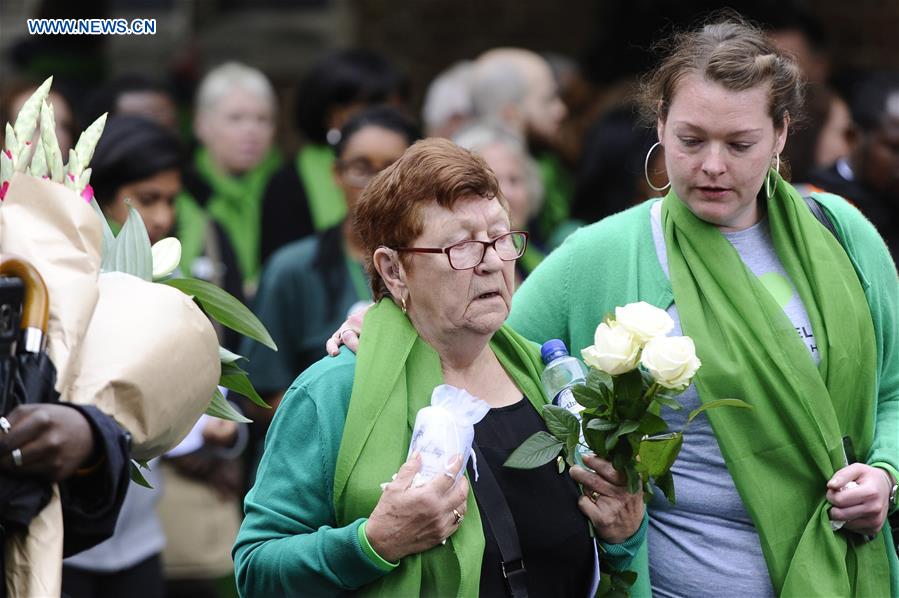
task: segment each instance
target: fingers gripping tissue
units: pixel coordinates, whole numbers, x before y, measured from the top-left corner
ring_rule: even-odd
[[[462,389],[444,384],[436,387],[432,393],[431,405],[420,409],[416,417],[408,455],[419,452],[421,456],[421,468],[412,481],[412,487],[422,486],[439,475],[450,475],[448,465],[457,454],[462,456],[462,466],[455,475],[455,482],[463,475],[469,458],[472,454],[472,445],[474,438],[474,426],[486,415],[490,408],[488,404]],[[474,469],[477,478],[477,464],[475,460]]]

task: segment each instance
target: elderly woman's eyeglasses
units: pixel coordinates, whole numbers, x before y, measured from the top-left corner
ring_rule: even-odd
[[[442,253],[446,254],[451,267],[456,270],[464,270],[473,268],[479,265],[483,260],[489,247],[493,247],[500,259],[504,261],[514,261],[522,256],[527,247],[528,233],[523,231],[511,231],[496,237],[490,241],[470,240],[465,240],[443,248],[402,247],[394,249],[399,252],[434,253]]]

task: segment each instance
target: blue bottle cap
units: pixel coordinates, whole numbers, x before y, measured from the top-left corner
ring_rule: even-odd
[[[563,356],[568,356],[569,353],[565,344],[561,339],[551,339],[544,343],[541,348],[541,357],[545,365],[556,359]]]

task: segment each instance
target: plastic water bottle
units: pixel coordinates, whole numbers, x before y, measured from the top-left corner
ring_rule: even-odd
[[[561,339],[551,339],[543,344],[541,350],[541,357],[546,366],[541,376],[541,381],[547,396],[551,398],[552,404],[565,408],[580,419],[580,413],[584,408],[577,403],[570,387],[585,381],[586,373],[584,366],[577,358],[570,356],[567,348]]]

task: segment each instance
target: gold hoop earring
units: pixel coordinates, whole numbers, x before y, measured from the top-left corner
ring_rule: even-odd
[[[404,314],[407,314],[407,310],[406,297],[402,295],[401,300],[401,309]]]
[[[650,157],[655,148],[661,145],[661,141],[658,141],[651,147],[647,153],[644,164],[644,173],[645,179],[648,185],[654,190],[659,192],[663,192],[669,188],[671,184],[669,179],[669,183],[662,187],[656,187],[651,181],[649,177],[648,168]]]
[[[776,188],[776,180],[775,178],[774,190],[772,190],[770,182],[771,176],[771,171],[770,166],[768,172],[766,175],[765,181],[766,199],[770,200],[772,196],[773,192]],[[775,175],[779,174],[780,160],[779,152],[775,155],[776,159],[776,164],[774,168]]]

